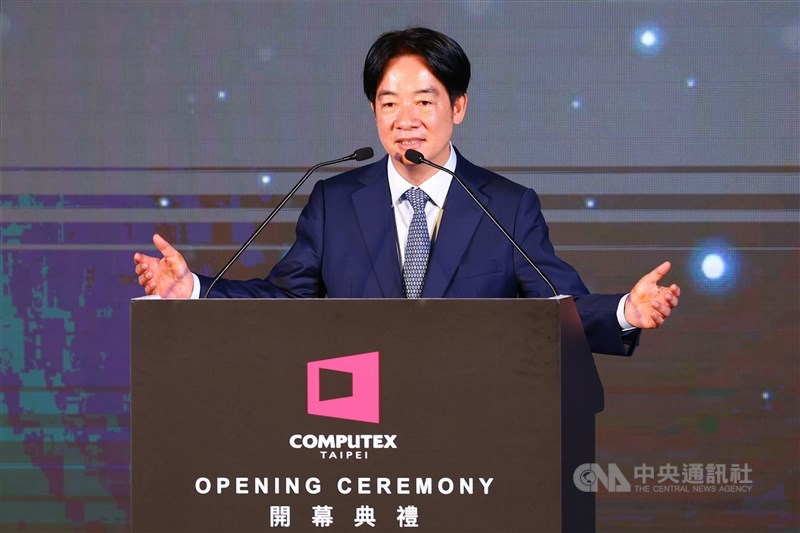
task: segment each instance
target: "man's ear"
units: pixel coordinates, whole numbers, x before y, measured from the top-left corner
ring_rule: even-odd
[[[457,125],[461,123],[464,119],[466,112],[467,108],[468,98],[467,93],[455,99],[453,106],[453,122]]]
[[[375,106],[374,102],[370,102],[370,107],[373,113],[373,116],[375,113]]]

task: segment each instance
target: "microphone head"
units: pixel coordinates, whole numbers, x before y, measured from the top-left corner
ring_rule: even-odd
[[[423,154],[418,151],[413,149],[408,149],[405,153],[404,157],[409,161],[416,164],[419,164],[423,162],[424,158]]]
[[[361,161],[369,159],[373,157],[374,153],[373,149],[370,147],[363,147],[356,150],[353,155],[356,161]]]

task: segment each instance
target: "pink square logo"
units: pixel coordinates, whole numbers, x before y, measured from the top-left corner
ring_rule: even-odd
[[[307,367],[307,390],[308,414],[341,419],[375,423],[379,423],[379,351],[361,354],[308,362]],[[320,399],[320,373],[322,369],[352,374],[352,395],[346,397],[323,400]]]

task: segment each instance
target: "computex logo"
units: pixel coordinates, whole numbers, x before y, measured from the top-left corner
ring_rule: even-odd
[[[312,415],[378,424],[380,419],[379,382],[379,351],[360,354],[307,362],[307,413]],[[324,393],[326,381],[344,383],[345,392]]]

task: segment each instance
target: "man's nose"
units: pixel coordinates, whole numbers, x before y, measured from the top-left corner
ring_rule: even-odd
[[[416,127],[418,124],[418,118],[416,108],[413,104],[405,104],[401,106],[397,121],[399,127],[406,128]]]

